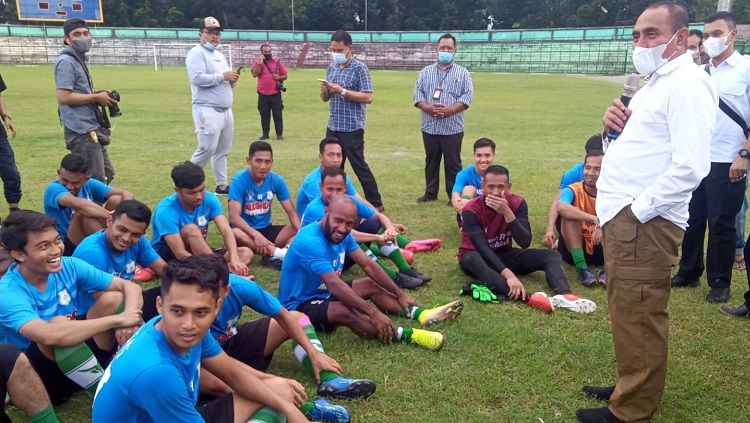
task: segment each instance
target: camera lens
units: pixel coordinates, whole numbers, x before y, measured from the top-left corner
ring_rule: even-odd
[[[114,105],[108,107],[110,117],[118,117],[122,115],[122,113],[120,109],[118,104],[114,104]],[[119,102],[121,98],[120,94],[116,91],[114,90],[110,92],[109,91],[109,96],[116,101]]]

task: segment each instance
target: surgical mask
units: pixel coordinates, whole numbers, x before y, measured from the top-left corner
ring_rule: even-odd
[[[202,46],[208,50],[212,52],[217,48],[217,45],[213,44],[209,42],[207,42]]]
[[[79,54],[83,54],[89,51],[91,47],[91,39],[77,39],[75,40],[71,40],[71,48]]]
[[[337,65],[341,65],[345,63],[347,59],[345,53],[343,53],[331,52],[332,61]]]
[[[438,60],[438,62],[445,65],[446,64],[450,64],[453,60],[454,53],[440,51],[437,56]]]
[[[704,50],[709,57],[713,58],[722,54],[726,50],[728,46],[727,44],[728,36],[722,37],[711,37],[703,41]]]
[[[636,46],[633,51],[633,56],[632,60],[635,67],[639,74],[644,75],[650,75],[663,66],[674,56],[674,53],[668,58],[661,57],[676,35],[676,32],[667,43],[659,45],[655,47],[647,48]]]
[[[263,54],[265,60],[268,61],[272,59],[272,54],[270,53],[266,54]]]

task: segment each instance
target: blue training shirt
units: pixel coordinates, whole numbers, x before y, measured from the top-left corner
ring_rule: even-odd
[[[584,179],[583,168],[584,170],[584,164],[585,163],[581,162],[574,165],[565,172],[562,175],[559,188],[563,189],[570,185],[574,183],[583,181]]]
[[[299,216],[303,215],[308,204],[316,198],[320,197],[321,193],[320,187],[322,174],[322,168],[318,166],[304,178],[297,195],[296,209]],[[346,179],[346,194],[352,196],[356,195],[357,192],[351,180],[347,174]]]
[[[311,223],[319,222],[325,214],[326,209],[328,205],[324,202],[320,196],[308,204],[308,205],[302,217],[302,221],[301,226],[305,226]],[[375,215],[376,211],[365,204],[360,200],[355,197],[350,196],[357,208],[357,219],[369,219]]]
[[[463,168],[456,176],[452,192],[460,194],[466,186],[472,186],[476,188],[477,192],[476,196],[482,195],[482,177],[478,173],[475,165]]]
[[[57,223],[56,228],[62,239],[65,239],[74,209],[59,205],[59,199],[65,195],[72,194],[59,180],[53,180],[45,189],[43,197],[44,213],[56,220]],[[87,182],[82,185],[76,197],[99,203],[105,203],[112,187],[90,177]]]
[[[558,203],[563,203],[572,205],[574,200],[575,200],[575,194],[572,189],[567,186],[563,189],[563,190],[560,197],[558,201]]]
[[[35,286],[26,281],[14,262],[0,281],[0,343],[10,343],[25,352],[31,341],[19,333],[20,328],[30,321],[37,319],[47,321],[56,316],[69,316],[73,318],[82,313],[79,306],[80,292],[91,292],[106,291],[113,279],[112,275],[101,271],[77,258],[69,257],[61,257],[62,269],[58,272],[49,274],[44,292],[40,292]]]
[[[223,210],[217,196],[211,192],[205,192],[205,196],[203,202],[191,211],[188,211],[182,206],[176,193],[170,195],[161,200],[157,205],[152,220],[152,234],[151,245],[154,250],[158,252],[162,245],[166,243],[163,236],[174,234],[179,234],[182,227],[191,224],[196,224],[200,229],[205,240],[207,236],[209,222],[213,220],[219,215],[223,215]]]
[[[156,316],[138,330],[134,336],[122,347],[105,371],[97,389],[92,408],[92,422],[99,423],[119,422],[126,423],[197,422],[204,422],[203,418],[195,408],[199,392],[199,383],[200,361],[218,356],[222,350],[213,337],[206,334],[198,345],[192,348],[184,356],[173,350],[162,331],[155,327],[162,317]]]
[[[143,267],[148,267],[160,258],[143,235],[136,243],[126,250],[121,252],[114,250],[111,246],[103,229],[84,238],[74,251],[73,256],[85,261],[98,269],[124,279],[131,280],[134,275],[137,264]],[[85,313],[94,302],[90,292],[81,292],[79,303],[80,311]]]
[[[230,273],[229,278],[229,284],[231,288],[228,295],[223,300],[220,312],[211,327],[211,334],[221,345],[228,340],[228,339],[237,334],[237,325],[242,313],[243,306],[248,306],[253,310],[265,316],[274,317],[281,311],[281,305],[278,299],[271,294],[265,291],[255,282],[239,276]]]
[[[257,230],[261,230],[271,225],[271,209],[274,195],[281,201],[285,201],[290,199],[288,188],[283,178],[275,173],[269,172],[259,185],[253,180],[250,169],[244,169],[233,176],[231,181],[228,195],[229,201],[235,201],[241,204],[241,216],[251,227]]]
[[[301,303],[312,300],[323,300],[329,298],[331,295],[319,277],[325,273],[334,272],[341,274],[346,254],[350,254],[359,248],[350,232],[339,244],[333,244],[327,239],[320,224],[305,226],[300,229],[289,248],[283,263],[280,277],[278,298],[283,306],[290,310],[295,310]]]

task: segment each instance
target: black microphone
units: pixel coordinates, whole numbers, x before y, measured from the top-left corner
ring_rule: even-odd
[[[619,100],[627,107],[631,99],[636,92],[640,81],[640,78],[638,74],[630,74],[627,79],[623,87],[623,92]],[[610,142],[616,140],[621,133],[610,128],[607,133],[607,137]]]

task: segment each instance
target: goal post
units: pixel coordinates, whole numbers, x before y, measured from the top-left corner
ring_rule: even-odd
[[[187,54],[196,44],[180,43],[156,43],[152,45],[153,50],[154,70],[157,71],[165,65],[184,65],[184,60]],[[228,59],[230,69],[233,65],[233,53],[231,44],[221,44],[218,48]]]

